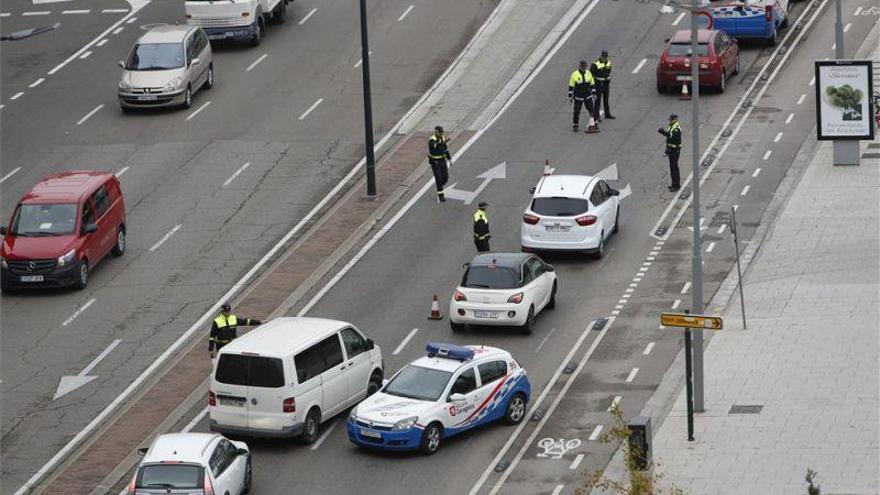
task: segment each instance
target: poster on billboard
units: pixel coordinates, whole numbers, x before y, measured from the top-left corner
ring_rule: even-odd
[[[875,132],[872,103],[872,65],[870,61],[847,60],[815,61],[816,112],[817,120],[817,140],[873,140]]]

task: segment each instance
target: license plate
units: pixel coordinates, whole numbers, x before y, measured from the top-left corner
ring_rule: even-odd
[[[493,311],[478,310],[474,311],[474,317],[479,318],[497,318],[498,316],[498,311]]]
[[[549,232],[569,232],[571,227],[567,225],[558,224],[558,223],[556,224],[551,224],[545,225],[545,230]]]
[[[144,96],[138,96],[138,100],[141,101],[154,101],[158,98],[154,95],[146,95]]]
[[[230,398],[219,397],[219,404],[223,406],[242,407],[244,406],[244,400],[238,400]]]
[[[677,81],[690,81],[692,80],[692,76],[688,75],[677,75],[676,78]]]
[[[42,275],[26,275],[20,277],[20,281],[23,282],[43,282],[44,280],[44,276]]]
[[[370,429],[364,428],[360,428],[360,435],[363,436],[378,439],[382,439],[381,434],[377,431]]]

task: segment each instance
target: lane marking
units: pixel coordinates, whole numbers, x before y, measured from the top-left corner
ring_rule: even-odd
[[[398,355],[407,344],[418,331],[418,328],[413,328],[405,337],[395,349],[392,353],[392,355]]]
[[[536,352],[540,351],[541,349],[546,343],[556,330],[554,326],[542,340],[537,347],[535,351]]]
[[[682,301],[681,299],[675,299],[671,307],[672,310],[677,309],[680,305]]]
[[[854,10],[853,16],[858,16],[862,11],[862,7],[860,6],[858,6],[855,11]]]
[[[786,125],[790,124],[794,117],[794,113],[790,113],[786,119],[785,122]]]
[[[132,17],[126,21],[126,24],[131,24],[137,20],[137,17]]]
[[[809,80],[808,86],[813,86],[815,82],[815,76],[813,76],[810,81]]]
[[[7,17],[11,16],[11,13],[5,12],[4,13],[0,13],[0,17]]]
[[[622,400],[622,396],[617,395],[619,396],[615,396],[606,411],[610,412],[618,407],[621,400]]]
[[[113,35],[117,35],[124,30],[124,26],[121,26],[117,28],[112,32]]]
[[[619,315],[620,311],[618,310],[613,310],[611,313],[612,316],[616,316]]]
[[[718,229],[716,233],[718,235],[720,235],[724,233],[727,227],[727,226],[726,222],[725,224],[722,224]]]
[[[649,342],[646,347],[642,353],[642,355],[649,355],[653,349],[655,345],[655,342]]]
[[[105,38],[98,42],[95,46],[100,47],[101,47],[109,41],[109,39]]]
[[[796,104],[798,105],[802,104],[806,97],[806,94],[802,94],[798,99]]]
[[[767,160],[769,159],[772,153],[772,150],[767,150],[763,156],[762,160],[766,161]]]
[[[129,170],[130,166],[126,166],[121,169],[115,174],[117,178],[121,177],[125,172]]]
[[[229,177],[222,185],[222,187],[226,187],[232,182],[245,170],[250,166],[250,162],[246,162]]]
[[[682,294],[686,294],[690,288],[691,287],[691,283],[692,282],[688,281],[683,286],[680,292]]]
[[[299,21],[298,25],[303,25],[317,10],[317,8],[312,8],[303,19]]]
[[[85,59],[89,57],[92,53],[91,51],[87,51],[80,55],[79,59]]]
[[[677,26],[684,17],[686,14],[686,12],[684,11],[680,13],[672,23],[673,26]]]
[[[79,374],[82,375],[88,375],[100,362],[123,341],[119,339],[116,339],[87,365]],[[93,298],[90,302],[94,302]]]
[[[354,64],[354,68],[357,68],[361,66],[363,62],[363,58],[361,58]],[[372,51],[368,51],[368,55],[372,55]]]
[[[850,22],[845,25],[843,31],[845,33],[849,31],[852,26],[852,23]]]
[[[412,3],[399,17],[397,20],[399,22],[403,21],[412,10],[413,10],[414,6]]]
[[[27,11],[29,12],[24,12],[23,11],[22,16],[43,16],[51,14],[51,12],[49,11]]]
[[[617,304],[624,305],[628,302],[627,301],[626,299],[620,299]]]
[[[629,286],[631,288],[637,288],[638,286],[638,284],[636,283],[630,283]]]
[[[755,169],[752,175],[753,178],[757,177],[760,173],[762,169],[760,167]]]
[[[625,295],[631,294],[636,289],[632,288],[627,288],[626,291],[627,294]],[[631,286],[637,284],[630,284]]]
[[[252,63],[246,68],[246,72],[247,72],[251,71],[254,67],[264,60],[268,55],[269,54],[262,54],[257,60]]]
[[[713,241],[712,243],[711,241],[706,250],[706,253],[711,253],[714,249],[716,244],[717,243]]]
[[[778,143],[782,138],[784,133],[782,132],[778,132],[775,137],[773,141],[774,143]]]
[[[318,439],[315,444],[311,446],[310,450],[314,451],[318,449],[338,424],[340,420],[335,420],[328,426],[324,432]]]
[[[626,380],[626,383],[630,383],[633,381],[639,370],[637,367],[632,369],[628,376]]]
[[[624,304],[619,304],[614,307],[614,309],[617,311],[619,311],[623,309],[624,308]]]
[[[833,45],[832,43],[831,50],[835,50],[836,48],[836,43],[834,43]],[[823,60],[827,60],[830,58],[828,57],[827,57]]]
[[[90,9],[81,9],[77,10],[68,10],[62,11],[63,16],[64,15],[73,14],[86,14],[90,13]]]
[[[650,267],[652,263],[653,262],[647,261],[645,262],[643,262],[642,265],[644,267]]]
[[[599,437],[603,428],[603,424],[602,426],[601,424],[596,426],[591,434],[590,433],[589,440],[592,441],[596,441]]]
[[[104,104],[99,104],[99,105],[89,112],[76,123],[77,126],[81,125],[96,113],[104,107]]]
[[[66,327],[78,317],[97,300],[93,298],[88,301],[81,307],[78,309],[68,318],[62,323],[62,327]]]
[[[182,433],[187,433],[191,431],[200,421],[206,417],[209,409],[205,408],[198,414],[186,425],[182,431]]]
[[[10,100],[16,100],[22,96],[23,94],[24,96],[24,92],[19,92],[10,97]]]
[[[747,195],[750,189],[750,185],[745,185],[743,189],[740,194],[740,196],[744,196]]]
[[[646,63],[647,62],[647,58],[643,58],[636,66],[632,71],[631,73],[633,74],[637,74],[643,67]]]
[[[21,170],[21,167],[16,167],[1,178],[0,179],[0,183],[2,183]]]
[[[556,486],[551,494],[552,495],[560,495],[563,489],[564,489],[564,485],[560,485],[562,484]]]
[[[108,8],[110,9],[102,9],[101,13],[123,13],[128,12],[128,9]]]
[[[109,33],[141,9],[150,3],[150,0],[146,0],[141,4],[135,6],[130,12],[126,9],[105,9],[101,12],[108,13],[128,13],[113,24],[91,41],[87,43],[82,47],[48,72],[47,75],[53,75],[95,44],[100,40],[108,36]],[[20,490],[30,488],[30,480],[17,491],[15,495],[21,495]],[[38,471],[32,478],[33,480],[38,475],[41,477],[46,473],[42,471]]]
[[[185,121],[189,121],[197,115],[203,110],[211,104],[211,101],[207,101],[197,109],[189,114],[186,118]]]
[[[298,120],[303,120],[316,108],[322,103],[323,99],[324,98],[320,98],[314,102],[308,109],[299,116]]]
[[[659,252],[660,251],[654,250],[649,252],[649,256],[653,256],[652,257],[656,256]]]
[[[654,256],[648,256],[646,259],[646,261],[648,261],[652,262],[656,260],[656,257]]]
[[[580,464],[585,456],[586,455],[582,453],[577,455],[569,467],[570,470],[575,470]]]
[[[149,249],[150,252],[154,252],[163,244],[171,238],[182,226],[182,224],[179,224],[174,227],[168,232],[157,242],[152,246]]]
[[[45,80],[46,79],[41,77],[29,85],[30,88],[34,88],[38,86],[44,82]]]

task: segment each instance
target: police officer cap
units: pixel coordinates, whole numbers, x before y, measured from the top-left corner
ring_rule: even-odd
[[[227,302],[222,305],[221,308],[222,311],[231,311],[231,305]]]
[[[670,114],[669,119],[670,120],[674,120],[678,119],[678,115],[676,114]]]
[[[601,52],[601,56],[603,57],[607,57],[608,55],[608,51],[606,50],[602,50]]]
[[[483,201],[481,201],[478,205],[478,206],[480,209],[484,209],[490,205],[487,202]]]
[[[444,131],[443,127],[438,125],[439,126],[435,126],[434,130],[437,132],[443,133]]]
[[[580,63],[580,65],[587,65],[587,62],[585,60],[581,60]]]

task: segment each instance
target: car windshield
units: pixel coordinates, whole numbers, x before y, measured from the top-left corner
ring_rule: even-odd
[[[519,277],[517,271],[512,268],[507,267],[477,266],[472,266],[467,269],[462,281],[462,286],[469,288],[504,289],[509,289],[518,287],[519,283]]]
[[[442,394],[452,374],[451,372],[409,365],[394,377],[384,388],[382,392],[392,395],[426,401],[436,401]]]
[[[136,485],[139,488],[194,489],[201,489],[204,483],[202,476],[203,474],[203,468],[199,466],[190,464],[149,464],[141,467],[138,473]]]
[[[182,43],[150,43],[148,44],[138,44],[134,47],[126,64],[126,69],[131,70],[166,70],[184,67],[184,52]]]
[[[19,207],[15,214],[12,225],[12,235],[28,237],[66,235],[74,232],[76,225],[77,204],[24,204]]]
[[[691,47],[690,42],[682,42],[680,43],[672,43],[669,47],[668,52],[668,56],[673,57],[691,56]],[[703,57],[708,56],[708,43],[698,43],[698,56]]]
[[[576,216],[587,212],[589,203],[586,199],[561,197],[545,197],[543,198],[534,198],[531,206],[531,210],[540,215],[549,216]]]

